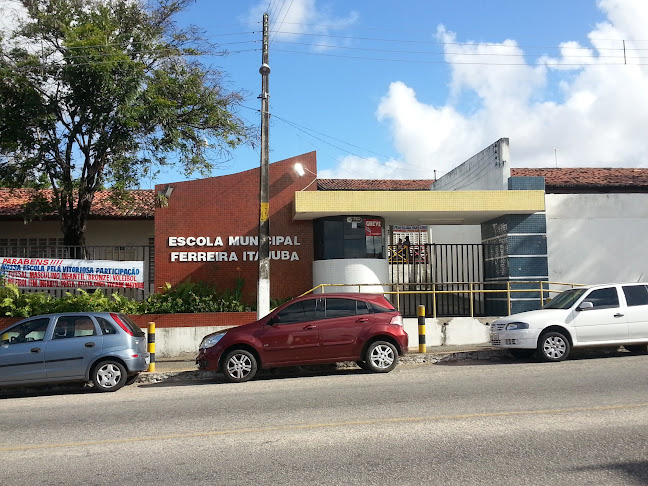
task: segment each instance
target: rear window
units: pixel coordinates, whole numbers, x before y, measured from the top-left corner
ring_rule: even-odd
[[[638,285],[636,286],[624,286],[623,289],[626,299],[628,306],[637,306],[648,305],[648,291],[645,285]]]
[[[134,336],[141,337],[145,335],[141,328],[125,314],[117,314],[124,324],[130,329]]]
[[[369,302],[370,307],[372,308],[373,312],[378,313],[388,312],[392,312],[396,310],[388,301],[385,301],[385,304],[383,305],[378,304],[372,301],[373,302]]]

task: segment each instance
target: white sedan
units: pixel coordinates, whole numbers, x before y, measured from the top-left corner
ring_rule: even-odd
[[[641,283],[599,285],[575,288],[562,292],[541,309],[516,314],[495,320],[491,325],[491,344],[496,347],[507,348],[513,356],[521,358],[529,357],[536,353],[545,361],[562,361],[569,355],[571,348],[599,346],[622,345],[629,351],[639,353],[648,352],[648,284]]]

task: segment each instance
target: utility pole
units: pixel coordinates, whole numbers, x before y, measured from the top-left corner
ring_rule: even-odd
[[[262,76],[261,111],[261,151],[260,174],[260,210],[258,240],[258,254],[259,270],[257,294],[257,319],[269,314],[270,308],[270,252],[269,209],[269,84],[268,79],[270,68],[268,63],[269,33],[268,25],[270,20],[267,12],[263,16],[262,64],[259,71]]]

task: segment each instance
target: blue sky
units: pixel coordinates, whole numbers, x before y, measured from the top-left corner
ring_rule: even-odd
[[[404,2],[380,0],[288,0],[240,1],[198,0],[177,20],[203,28],[208,37],[230,52],[228,56],[202,59],[224,71],[228,88],[248,92],[239,114],[250,124],[260,124],[261,21],[264,10],[270,12],[270,162],[317,150],[319,177],[428,179],[440,176],[501,137],[510,138],[512,167],[567,167],[648,167],[648,30],[648,3],[644,0],[411,0]],[[213,172],[214,177],[259,167],[260,150],[243,147],[232,152],[232,159]],[[156,180],[143,181],[144,187],[186,179],[181,173],[167,171]]]

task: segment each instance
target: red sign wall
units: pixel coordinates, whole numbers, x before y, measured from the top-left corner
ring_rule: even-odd
[[[244,279],[244,299],[250,303],[256,302],[256,289],[258,278],[258,243],[260,170],[256,168],[241,173],[206,179],[169,184],[173,189],[165,207],[156,208],[155,217],[155,284],[158,289],[168,282],[173,285],[186,281],[215,283],[221,291],[234,288],[238,279]],[[269,164],[270,188],[270,233],[271,237],[270,292],[272,299],[284,299],[293,297],[312,288],[313,232],[311,221],[293,221],[294,205],[294,193],[303,189],[312,181],[312,176],[299,177],[294,170],[294,165],[299,162],[313,173],[317,172],[315,152]],[[166,185],[157,185],[156,193],[164,192]],[[316,190],[315,184],[305,190]]]

